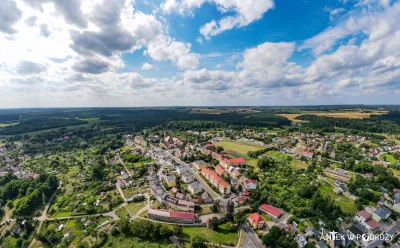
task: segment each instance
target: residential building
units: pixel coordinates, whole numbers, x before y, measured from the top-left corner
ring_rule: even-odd
[[[201,172],[204,177],[208,180],[209,180],[211,184],[212,184],[223,194],[229,194],[231,191],[231,185],[228,183],[223,179],[214,171],[211,170],[207,168],[203,168]]]
[[[316,247],[319,248],[328,248],[328,246],[321,240],[322,241],[318,241],[316,244]]]
[[[379,222],[383,220],[388,218],[390,215],[391,214],[381,208],[378,208],[380,209],[376,209],[372,214],[372,218],[376,221]]]
[[[226,175],[227,175],[227,171],[224,170],[220,165],[216,165],[215,168],[216,173],[220,176],[223,177]]]
[[[194,177],[192,173],[188,172],[186,172],[181,175],[182,181],[186,183],[190,183],[194,181]]]
[[[154,136],[148,136],[147,140],[152,142],[157,143],[160,141],[160,137],[156,135]]]
[[[362,223],[362,225],[368,229],[369,230],[374,231],[381,225],[378,222],[371,218],[371,219],[368,220]]]
[[[236,178],[240,176],[240,173],[238,169],[234,169],[234,171],[233,169],[231,173],[232,175],[232,176],[236,177]]]
[[[176,179],[174,175],[172,174],[166,174],[164,178],[169,188],[170,187],[175,187],[176,185]]]
[[[263,212],[271,216],[276,218],[280,218],[283,215],[281,211],[278,209],[270,205],[266,204],[263,204],[259,207],[259,211]]]
[[[143,146],[147,146],[147,142],[144,140],[142,136],[135,136],[134,141],[136,144]]]
[[[199,182],[195,181],[196,182],[189,183],[188,186],[188,190],[194,195],[196,195],[202,192],[203,190],[203,188]]]
[[[231,164],[231,166],[241,166],[246,165],[246,160],[242,157],[240,158],[234,158],[230,160]]]
[[[182,223],[187,224],[192,224],[198,221],[198,217],[197,215],[193,213],[181,212],[172,212],[154,209],[150,209],[147,213],[148,217],[151,219],[166,222]]]
[[[256,180],[248,179],[246,180],[245,180],[243,184],[245,189],[248,190],[255,190],[257,187],[257,182]]]
[[[357,213],[356,212],[355,218],[357,221],[361,223],[366,221],[372,218],[372,215],[364,210],[362,210]]]
[[[125,186],[125,185],[121,179],[117,179],[116,186],[117,187],[124,188]]]
[[[208,167],[208,163],[204,162],[206,161],[201,160],[197,160],[197,161],[192,162],[192,166],[197,170],[199,171],[203,169],[203,168],[207,168]]]
[[[307,241],[305,236],[301,234],[298,234],[295,238],[295,240],[300,247],[303,247],[307,245]]]
[[[249,215],[248,220],[250,224],[252,227],[253,228],[258,229],[262,228],[265,222],[263,218],[257,213],[253,213]]]
[[[177,166],[176,168],[176,172],[180,175],[181,175],[185,172],[187,171],[186,167],[182,166]]]
[[[227,170],[231,165],[231,160],[228,159],[223,156],[221,156],[221,160],[219,160],[220,164],[223,168]]]

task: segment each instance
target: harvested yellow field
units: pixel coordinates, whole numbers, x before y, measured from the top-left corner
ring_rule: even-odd
[[[191,113],[192,114],[215,114],[230,113],[234,112],[241,113],[245,113],[260,112],[249,108],[192,108]]]
[[[338,118],[360,119],[368,118],[372,115],[380,115],[385,114],[388,112],[386,111],[377,111],[367,112],[351,111],[348,111],[344,112],[304,112],[300,114],[277,114],[278,116],[282,116],[292,121],[300,123],[301,122],[306,122],[306,121],[294,119],[297,117],[303,115],[309,115],[324,116]]]
[[[277,114],[277,116],[281,116],[286,118],[293,122],[301,123],[306,122],[308,121],[294,119],[297,117],[302,115],[304,114]]]

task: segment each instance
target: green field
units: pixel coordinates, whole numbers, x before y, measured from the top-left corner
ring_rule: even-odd
[[[130,214],[133,215],[134,215],[141,209],[146,206],[147,202],[148,201],[143,201],[145,202],[135,203],[130,203],[127,205],[127,209],[128,209]]]
[[[326,184],[320,187],[320,191],[323,196],[327,196],[331,198],[341,209],[344,213],[351,214],[355,214],[358,210],[354,201],[354,200],[351,199],[343,195],[338,195],[333,191],[333,187],[330,185]]]
[[[290,158],[290,156],[279,152],[280,151],[270,151],[266,152],[266,154],[274,157],[278,160],[284,161],[285,160],[289,160]]]
[[[399,160],[395,159],[393,155],[391,154],[385,154],[381,155],[380,159],[391,163],[394,164],[398,162],[400,162]],[[386,157],[386,160],[384,160],[384,157]]]
[[[230,141],[222,141],[220,142],[214,142],[215,146],[220,146],[224,148],[225,152],[229,153],[231,156],[236,157],[243,157],[247,160],[252,159],[246,155],[250,151],[255,151],[260,150],[265,148],[260,146],[254,145],[241,143]]]
[[[72,215],[72,212],[59,212],[55,214],[54,217],[55,218],[68,217]]]
[[[238,232],[234,231],[235,232],[230,232],[228,229],[228,223],[227,223],[219,225],[219,229],[215,231],[205,227],[183,227],[183,233],[191,238],[198,236],[202,237],[209,242],[215,244],[220,244],[218,243],[227,244],[231,244],[236,245],[238,241]]]
[[[128,213],[125,207],[122,207],[120,208],[115,212],[118,217],[122,219],[126,218],[128,214]]]

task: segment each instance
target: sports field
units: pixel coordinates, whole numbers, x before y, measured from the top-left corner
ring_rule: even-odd
[[[246,155],[250,151],[255,151],[259,150],[264,149],[264,147],[255,145],[249,144],[240,143],[232,141],[222,141],[220,142],[214,142],[214,145],[223,147],[225,152],[227,153],[233,157],[243,157],[247,160],[248,160],[252,159]]]

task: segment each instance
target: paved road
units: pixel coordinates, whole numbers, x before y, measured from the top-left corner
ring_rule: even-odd
[[[247,248],[262,248],[264,247],[261,243],[259,239],[255,233],[247,223],[244,223],[242,227],[246,234],[246,238],[244,244],[240,247]]]

